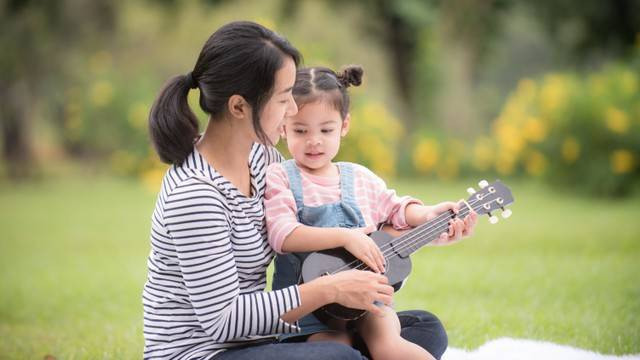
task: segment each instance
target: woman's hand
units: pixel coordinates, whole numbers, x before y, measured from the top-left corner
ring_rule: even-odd
[[[357,229],[344,229],[344,236],[342,240],[343,247],[353,255],[362,261],[375,272],[380,273],[384,273],[385,260],[382,252],[372,238]]]
[[[462,238],[472,235],[475,226],[477,222],[477,213],[472,210],[464,220],[457,218],[449,220],[449,227],[447,232],[443,232],[439,237],[430,243],[434,245],[448,245],[458,241]],[[432,220],[443,213],[452,210],[455,214],[459,214],[459,204],[454,202],[444,202],[431,206],[421,206],[417,209],[411,209],[417,216],[419,223],[424,223]]]
[[[332,290],[333,297],[331,302],[335,302],[347,307],[369,311],[380,316],[384,315],[384,311],[379,307],[374,304],[375,300],[388,305],[392,304],[393,286],[388,285],[388,279],[383,275],[370,272],[353,269],[322,277],[320,279],[327,282],[327,286]]]

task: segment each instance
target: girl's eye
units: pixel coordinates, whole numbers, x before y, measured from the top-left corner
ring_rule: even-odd
[[[322,129],[322,132],[325,133],[329,133],[333,132],[333,129]]]
[[[307,131],[306,130],[298,129],[294,129],[294,132],[298,134],[303,134]]]

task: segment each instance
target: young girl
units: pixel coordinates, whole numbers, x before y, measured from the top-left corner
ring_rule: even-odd
[[[387,223],[400,230],[419,225],[448,210],[458,211],[456,203],[448,202],[426,207],[418,200],[408,197],[398,197],[394,191],[386,188],[384,181],[362,165],[332,161],[338,152],[341,138],[348,133],[350,123],[348,87],[360,85],[363,72],[362,67],[350,66],[338,75],[330,69],[318,67],[298,70],[293,90],[293,95],[299,110],[297,114],[287,118],[283,129],[292,160],[270,165],[267,170],[267,188],[265,194],[265,204],[269,243],[279,254],[276,258],[273,286],[275,291],[298,283],[301,264],[307,252],[328,249],[342,246],[378,273],[384,272],[384,256],[368,234],[375,230],[379,224]],[[356,328],[374,359],[432,359],[431,354],[421,347],[402,338],[397,314],[389,307],[382,304],[383,317],[369,313],[356,323]],[[351,344],[353,339],[345,332],[332,331],[311,314],[300,320],[303,335],[309,336],[307,341],[332,340]],[[447,243],[470,234],[477,216],[473,213],[463,221],[458,219],[452,222],[448,233],[443,233],[435,243]]]

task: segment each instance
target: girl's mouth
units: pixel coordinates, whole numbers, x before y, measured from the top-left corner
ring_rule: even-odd
[[[305,153],[306,156],[311,158],[315,158],[319,157],[325,153]]]

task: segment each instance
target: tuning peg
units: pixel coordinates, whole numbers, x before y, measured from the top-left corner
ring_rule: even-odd
[[[488,186],[488,182],[485,180],[481,180],[478,184],[480,188],[484,188]]]
[[[512,215],[512,211],[509,209],[505,209],[507,210],[503,210],[502,214],[501,214],[504,219],[508,218]]]
[[[467,193],[470,195],[472,195],[476,193],[476,191],[473,187],[469,187],[467,190]]]
[[[494,224],[498,223],[499,220],[497,216],[493,215],[492,214],[489,218],[489,222],[492,224]]]

